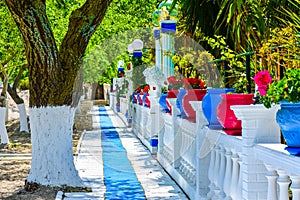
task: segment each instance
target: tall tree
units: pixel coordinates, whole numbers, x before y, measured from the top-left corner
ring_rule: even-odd
[[[25,47],[29,71],[30,93],[29,106],[30,111],[32,150],[32,162],[29,176],[26,183],[35,183],[54,186],[65,185],[77,186],[82,185],[82,183],[73,162],[72,145],[72,128],[75,108],[77,104],[78,99],[73,99],[73,86],[78,72],[82,64],[82,61],[86,48],[91,37],[101,22],[109,5],[112,0],[86,0],[82,6],[72,12],[69,19],[68,29],[59,47],[56,43],[51,26],[47,17],[45,0],[29,0],[25,1],[13,0],[5,0],[6,3],[20,31]]]

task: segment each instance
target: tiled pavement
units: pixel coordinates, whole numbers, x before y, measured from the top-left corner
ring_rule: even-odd
[[[146,148],[140,142],[126,125],[126,118],[121,114],[116,115],[109,107],[105,107],[110,118],[114,126],[119,133],[122,144],[127,152],[127,156],[134,170],[138,180],[141,184],[144,190],[146,199],[151,200],[169,199],[176,200],[183,200],[188,199],[182,191],[161,167]],[[92,192],[84,193],[66,193],[64,199],[67,200],[76,200],[83,199],[81,200],[94,199],[105,199],[105,194],[106,188],[104,182],[104,176],[102,155],[100,123],[99,110],[97,106],[92,111],[93,117],[94,131],[86,131],[82,136],[78,150],[78,155],[75,159],[75,163],[80,175],[87,186],[92,188]],[[56,199],[62,199],[62,193],[58,192]]]

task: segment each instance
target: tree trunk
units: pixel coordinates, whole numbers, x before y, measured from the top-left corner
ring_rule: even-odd
[[[72,128],[74,120],[74,109],[69,106],[56,106],[58,107],[34,108],[30,108],[31,135],[32,139],[32,161],[30,173],[27,179],[28,182],[35,182],[44,185],[60,185],[81,186],[82,184],[74,165],[73,161],[72,142]]]
[[[27,117],[26,108],[24,103],[20,104],[17,104],[17,105],[19,112],[20,129],[20,132],[24,132],[29,133],[28,124]]]
[[[0,107],[0,134],[1,144],[9,144],[9,140],[6,127],[5,125],[6,111],[6,107]]]
[[[66,34],[58,51],[50,24],[47,18],[45,0],[29,0],[25,1],[5,0],[6,3],[15,20],[20,31],[24,42],[29,70],[30,96],[29,100],[31,129],[32,151],[32,161],[30,174],[27,180],[30,183],[35,182],[44,185],[50,185],[55,186],[66,185],[79,186],[81,182],[73,162],[72,149],[72,130],[74,114],[74,107],[78,105],[78,100],[73,100],[73,87],[78,71],[82,65],[83,56],[89,40],[101,22],[108,6],[112,0],[86,0],[82,7],[72,12],[68,29]]]
[[[20,129],[20,132],[24,132],[29,133],[27,117],[25,103],[24,105],[24,100],[21,98],[20,97],[15,90],[13,90],[9,85],[8,87],[8,92],[14,101],[16,103],[19,110]]]

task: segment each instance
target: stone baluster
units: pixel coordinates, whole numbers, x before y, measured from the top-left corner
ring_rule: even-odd
[[[243,186],[242,181],[243,183],[242,170],[243,172],[242,167],[242,153],[239,152],[238,155],[238,165],[239,171],[237,188],[236,197],[235,199],[238,200],[242,199],[242,194]]]
[[[277,172],[279,176],[277,182],[279,186],[279,200],[287,200],[289,199],[289,195],[288,190],[290,182],[290,179],[285,170],[281,169],[278,169]]]
[[[176,102],[176,98],[169,98],[168,100],[171,106],[172,112],[172,128],[171,128],[174,140],[172,145],[173,153],[173,159],[172,157],[173,164],[174,166],[172,167],[177,168],[179,165],[179,161],[182,154],[180,153],[181,147],[181,143],[182,143],[181,139],[181,135],[178,134],[180,133],[176,133],[178,126],[176,122],[177,115],[179,114],[179,110],[177,109]]]
[[[234,112],[237,118],[242,121],[243,150],[242,159],[243,160],[241,168],[242,170],[242,186],[243,194],[242,199],[267,199],[267,190],[261,190],[261,188],[267,188],[268,183],[267,179],[263,179],[260,177],[265,177],[266,170],[263,163],[257,161],[255,153],[253,150],[254,145],[258,143],[280,143],[280,130],[278,125],[275,120],[278,107],[279,106],[275,106],[269,109],[266,108],[262,105],[241,105],[237,106],[231,106],[231,108]]]
[[[226,200],[231,200],[230,193],[231,186],[232,182],[232,160],[231,158],[232,154],[230,148],[225,148],[226,165],[225,172],[224,182],[223,185],[224,191],[226,195]]]
[[[239,173],[240,171],[238,161],[238,155],[236,151],[234,150],[232,150],[232,157],[231,155],[232,163],[232,175],[230,191],[230,195],[231,199],[237,199],[237,189],[239,178]]]
[[[277,195],[277,181],[278,175],[276,171],[272,165],[265,164],[266,167],[268,171],[266,176],[268,180],[268,189],[267,200],[276,200],[278,198]]]
[[[214,192],[215,196],[214,194],[213,199],[218,199],[219,197],[220,189],[220,185],[218,185],[218,177],[220,166],[220,158],[221,160],[220,151],[220,147],[218,146],[215,147],[216,156],[216,160],[214,168],[214,186],[215,184]]]
[[[293,198],[293,199],[297,200],[295,199],[300,199],[300,176],[296,175],[291,175],[293,176],[290,176],[292,183],[290,188],[292,192]]]
[[[208,195],[207,193],[207,197],[208,199],[212,199],[212,198],[214,194],[214,190],[215,186],[214,182],[215,172],[214,173],[216,158],[216,151],[214,147],[211,153],[211,155],[209,167],[209,171],[208,176],[210,181],[209,188],[210,189]]]
[[[224,184],[225,168],[226,167],[225,164],[226,160],[225,159],[225,149],[222,145],[220,148],[220,164],[218,180],[218,184],[220,188],[219,198],[222,199],[224,199],[226,196],[225,192],[224,194],[223,182]]]

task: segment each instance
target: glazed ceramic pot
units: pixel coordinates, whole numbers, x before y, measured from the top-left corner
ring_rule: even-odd
[[[195,122],[196,118],[196,112],[192,107],[190,103],[190,101],[202,101],[203,98],[206,94],[206,89],[188,89],[187,92],[183,98],[182,104],[183,102],[183,108],[186,115],[186,118],[190,120],[191,121]]]
[[[292,147],[298,147],[300,152],[300,103],[280,102],[280,107],[281,107],[277,112],[276,117],[276,121],[281,129],[282,130],[282,134],[286,142],[287,146]]]
[[[230,106],[235,105],[249,105],[254,103],[253,96],[254,98],[254,94],[221,94],[222,99],[217,108],[217,112],[216,112],[218,120],[224,129],[241,129],[241,120],[238,120],[235,115],[233,111],[233,110],[230,109]]]
[[[208,127],[212,129],[221,129],[223,128],[219,121],[218,120],[216,113],[217,112],[217,108],[222,99],[221,95],[219,94],[225,94],[229,92],[233,92],[236,90],[232,88],[208,88],[207,91],[207,93],[202,100],[202,108],[204,115],[208,122]]]

